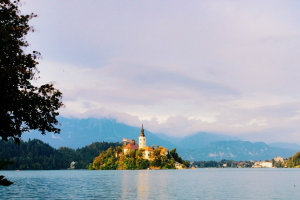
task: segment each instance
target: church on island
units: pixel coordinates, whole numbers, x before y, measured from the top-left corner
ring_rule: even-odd
[[[154,151],[154,147],[150,147],[146,145],[146,137],[144,131],[143,124],[142,126],[140,135],[138,139],[138,145],[137,145],[135,140],[133,139],[127,140],[129,139],[124,138],[122,141],[122,142],[124,146],[123,150],[125,156],[127,154],[130,152],[137,150],[142,150],[144,159],[151,160],[152,155]],[[165,148],[160,146],[159,148],[161,156],[162,155],[166,155],[168,154],[168,150]]]
[[[152,146],[147,146],[147,140],[144,128],[143,124],[137,142],[135,139],[131,139],[123,138],[122,142],[123,144],[122,146],[118,145],[115,147],[111,147],[104,151],[99,154],[99,156],[95,157],[93,163],[90,162],[89,169],[102,170],[110,170],[114,169],[118,170],[139,169],[182,169],[188,167],[189,163],[181,158],[176,151],[176,148],[172,149],[170,152],[165,148],[161,146],[155,146],[151,144]]]

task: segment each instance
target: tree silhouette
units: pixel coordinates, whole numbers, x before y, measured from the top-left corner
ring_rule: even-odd
[[[41,54],[35,51],[26,54],[25,50],[29,45],[25,38],[29,31],[35,31],[28,24],[29,20],[37,16],[34,14],[24,15],[19,11],[20,0],[1,0],[0,3],[0,136],[3,140],[7,140],[12,137],[16,143],[19,143],[22,133],[32,130],[36,130],[43,134],[48,132],[59,133],[60,129],[57,126],[58,122],[56,118],[59,114],[58,109],[63,105],[61,101],[62,94],[59,90],[55,89],[52,83],[45,84],[40,86],[33,85],[33,81],[38,79],[37,75],[39,72],[37,68],[38,63],[37,60]]]

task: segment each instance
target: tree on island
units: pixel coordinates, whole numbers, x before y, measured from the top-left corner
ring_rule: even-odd
[[[16,143],[19,143],[22,133],[32,130],[38,130],[42,135],[48,132],[59,133],[60,129],[55,126],[58,124],[57,116],[59,115],[58,110],[63,104],[61,103],[62,94],[59,90],[55,89],[52,83],[37,86],[33,85],[33,81],[38,79],[37,75],[39,72],[37,68],[38,63],[37,60],[41,54],[35,51],[26,54],[25,50],[29,45],[25,38],[28,33],[35,30],[27,23],[33,18],[37,16],[32,13],[28,15],[22,15],[19,9],[20,0],[1,0],[0,5],[0,93],[0,137],[6,141],[12,137]],[[0,180],[0,186],[3,182],[3,176]]]
[[[300,151],[298,152],[286,160],[286,166],[290,168],[300,168]]]

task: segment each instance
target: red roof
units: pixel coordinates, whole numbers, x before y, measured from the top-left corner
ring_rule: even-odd
[[[130,143],[129,143],[123,148],[126,149],[132,149],[137,150],[138,148],[138,146],[134,144]]]
[[[143,150],[148,151],[155,151],[153,149],[147,146],[146,146],[142,148]]]

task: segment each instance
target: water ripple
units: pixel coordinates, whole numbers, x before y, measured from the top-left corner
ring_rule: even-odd
[[[198,169],[194,170],[173,170],[109,171],[70,170],[30,171],[2,171],[0,172],[15,183],[8,187],[0,187],[0,199],[141,199],[145,200],[160,199],[297,199],[300,195],[300,169]]]

